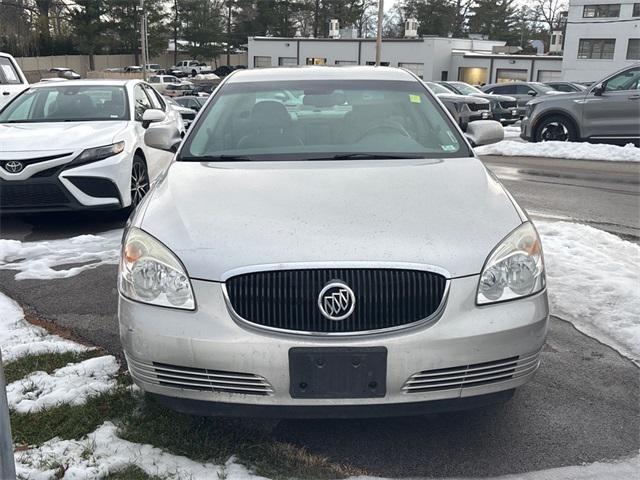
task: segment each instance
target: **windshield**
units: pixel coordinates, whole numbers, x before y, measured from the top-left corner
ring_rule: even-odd
[[[0,123],[37,123],[54,122],[127,120],[129,116],[125,87],[92,85],[88,86],[70,86],[57,84],[41,88],[32,88],[25,91],[6,107],[0,114]]]
[[[545,84],[538,82],[529,82],[532,84],[536,86],[540,91],[545,92],[551,92],[549,91],[555,92],[555,90],[551,87]]]
[[[434,94],[448,94],[450,95],[454,93],[452,92],[445,87],[441,85],[431,82],[425,82],[429,88],[433,91]]]
[[[468,84],[461,82],[457,82],[452,85],[459,91],[463,94],[466,95],[478,94],[478,93],[482,94],[483,92],[475,87],[472,86]]]
[[[225,85],[209,104],[184,144],[178,160],[298,160],[331,159],[338,156],[353,158],[371,156],[384,156],[396,158],[439,158],[471,155],[468,148],[456,129],[420,83],[403,81],[308,81],[234,83]]]

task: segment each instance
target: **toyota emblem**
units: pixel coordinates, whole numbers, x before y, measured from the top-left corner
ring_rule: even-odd
[[[10,173],[18,173],[23,170],[24,166],[22,162],[18,161],[9,161],[4,164],[4,169]]]
[[[318,297],[318,306],[320,311],[325,318],[334,321],[341,321],[351,316],[354,311],[356,302],[355,294],[351,288],[341,281],[332,281],[323,287]]]

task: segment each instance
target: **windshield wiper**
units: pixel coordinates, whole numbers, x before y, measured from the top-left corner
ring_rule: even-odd
[[[334,160],[340,160],[361,159],[365,160],[370,159],[408,159],[423,158],[415,155],[403,155],[381,154],[359,153],[350,153],[348,154],[339,154],[327,157],[313,157],[306,159],[311,161]]]
[[[179,157],[178,161],[206,162],[221,161],[225,161],[232,162],[236,161],[240,162],[247,161],[252,161],[251,157],[239,155],[218,155],[216,156],[189,156]]]

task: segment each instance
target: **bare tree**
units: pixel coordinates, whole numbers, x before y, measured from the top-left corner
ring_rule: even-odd
[[[531,6],[537,17],[538,22],[543,23],[548,29],[549,33],[553,30],[556,25],[558,19],[559,13],[567,9],[567,0],[532,0]]]

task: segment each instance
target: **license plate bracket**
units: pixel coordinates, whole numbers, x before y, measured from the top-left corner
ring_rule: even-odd
[[[294,347],[289,350],[290,392],[292,398],[314,399],[347,398],[380,398],[386,396],[387,351],[386,347]]]

